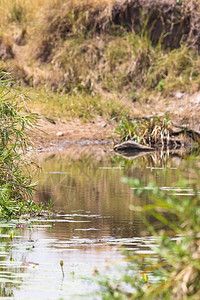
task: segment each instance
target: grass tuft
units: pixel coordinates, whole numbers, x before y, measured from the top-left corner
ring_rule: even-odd
[[[163,144],[164,145],[169,140],[171,129],[172,124],[169,120],[168,115],[165,115],[165,117],[154,116],[150,118],[144,119],[131,119],[133,120],[122,119],[115,129],[116,133],[120,136],[122,142],[123,141],[132,140],[138,143],[140,143],[144,145],[152,146],[152,147],[159,144]]]

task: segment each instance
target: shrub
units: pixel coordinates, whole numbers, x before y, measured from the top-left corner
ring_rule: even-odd
[[[23,103],[22,98],[11,93],[10,85],[13,83],[8,73],[1,72],[0,81],[0,217],[4,218],[17,217],[22,214],[27,213],[31,213],[38,210],[40,207],[35,206],[32,200],[32,194],[35,186],[32,182],[31,176],[29,172],[29,161],[23,157],[27,150],[31,145],[31,141],[29,137],[30,132],[36,125],[36,115],[22,113]]]

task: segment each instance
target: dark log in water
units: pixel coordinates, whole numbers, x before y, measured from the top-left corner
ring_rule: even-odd
[[[128,141],[124,142],[120,144],[115,145],[114,147],[114,151],[118,152],[118,151],[137,152],[145,152],[154,151],[155,149],[156,148],[152,148],[147,146],[141,145],[135,142],[131,141]]]

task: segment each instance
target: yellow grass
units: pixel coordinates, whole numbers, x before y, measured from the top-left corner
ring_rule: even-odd
[[[63,0],[13,0],[0,0],[0,21],[1,25],[5,24],[6,26],[7,20],[11,14],[14,6],[18,7],[22,7],[25,10],[26,14],[27,21],[32,21],[33,19],[40,10],[41,9],[47,7],[53,7],[66,3],[66,5],[80,6],[85,5],[90,5],[94,7],[105,7],[106,4],[108,6],[112,4],[117,1],[115,0]]]
[[[81,91],[92,95],[102,94],[103,92],[120,94],[131,100],[136,101],[149,99],[153,92],[166,96],[177,90],[194,92],[200,88],[200,61],[198,53],[191,51],[186,44],[175,50],[165,50],[159,45],[155,47],[146,35],[138,35],[133,32],[127,32],[125,27],[115,26],[110,22],[112,5],[116,0],[0,0],[0,37],[4,44],[9,44],[15,55],[13,60],[0,61],[0,68],[11,72],[15,78],[20,79],[20,83],[35,87],[44,86],[55,92],[73,94]],[[22,44],[16,43],[16,37],[22,37]],[[192,3],[191,0],[186,0],[187,3]]]

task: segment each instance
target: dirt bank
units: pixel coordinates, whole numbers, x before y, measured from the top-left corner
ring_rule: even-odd
[[[112,108],[112,103],[117,106],[116,100],[121,100],[128,109],[125,113],[131,117],[142,117],[151,115],[155,113],[161,115],[167,112],[175,123],[188,126],[195,130],[199,131],[200,107],[200,62],[199,58],[200,46],[200,16],[199,1],[153,0],[129,0],[117,1],[105,0],[98,3],[94,1],[56,1],[52,4],[51,0],[36,1],[34,5],[29,2],[20,0],[13,5],[13,1],[8,0],[2,8],[0,31],[0,69],[11,72],[22,88],[26,87],[34,89],[34,93],[40,95],[42,87],[45,91],[37,101],[38,112],[43,115],[49,115],[49,107],[57,104],[61,94],[63,99],[50,116],[55,119],[55,124],[49,122],[44,118],[40,120],[42,129],[49,133],[43,137],[34,135],[35,145],[41,148],[56,145],[63,141],[80,141],[84,140],[97,141],[108,140],[122,113],[116,114],[116,109]],[[91,121],[84,124],[82,114],[73,103],[74,99],[83,95],[85,101],[90,96],[89,111],[92,115]],[[113,102],[106,107],[105,101],[111,97]],[[56,95],[50,103],[49,93]],[[68,114],[64,114],[63,110],[69,110]],[[109,110],[106,118],[104,112]],[[104,103],[98,100],[104,98]],[[73,115],[72,119],[66,116]]]
[[[49,122],[43,118],[40,118],[38,122],[42,131],[38,131],[33,134],[31,138],[33,142],[34,147],[37,152],[51,151],[67,147],[72,144],[85,145],[100,145],[113,143],[112,136],[114,124],[110,124],[106,123],[102,118],[98,117],[91,123],[83,123],[79,120],[73,120],[67,122],[63,120],[58,120],[53,124]]]
[[[61,120],[56,120],[54,124],[48,121],[43,117],[39,117],[39,124],[42,131],[32,136],[35,148],[38,151],[51,151],[55,148],[60,148],[68,146],[70,144],[80,144],[84,145],[91,144],[103,144],[109,143],[113,145],[118,142],[119,138],[115,133],[116,121],[109,121],[97,116],[96,119],[89,123],[84,123],[79,119],[69,121]],[[200,132],[200,93],[196,93],[192,95],[177,92],[175,97],[168,98],[164,101],[155,105],[152,103],[143,105],[136,103],[131,104],[134,112],[133,117],[141,117],[150,116],[154,114],[163,115],[167,112],[171,117],[173,124],[185,126],[194,130]]]

